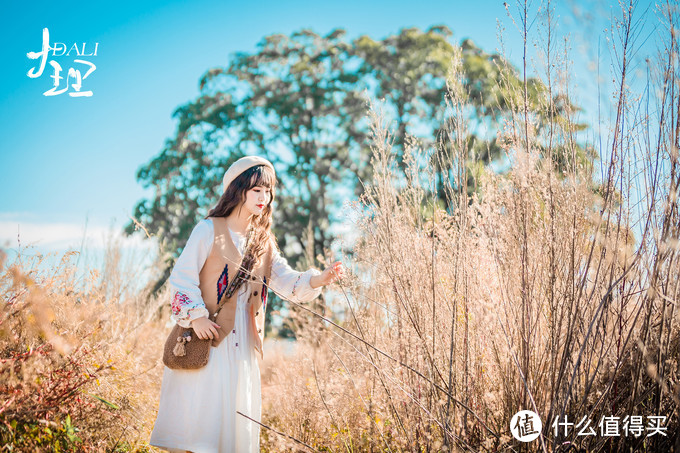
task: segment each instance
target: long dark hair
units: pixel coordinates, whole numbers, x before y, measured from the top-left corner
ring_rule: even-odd
[[[241,209],[243,203],[246,199],[246,192],[256,186],[262,186],[271,189],[271,197],[269,202],[263,209],[260,215],[252,218],[247,231],[248,240],[243,265],[248,272],[259,265],[269,243],[276,247],[276,241],[271,231],[272,217],[272,204],[275,198],[275,192],[277,181],[274,171],[269,166],[257,165],[246,170],[235,178],[229,185],[218,201],[216,206],[209,212],[207,217],[228,217],[236,208]]]

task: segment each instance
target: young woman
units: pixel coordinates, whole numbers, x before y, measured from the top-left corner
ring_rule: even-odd
[[[169,280],[174,296],[172,303],[172,317],[182,327],[192,327],[199,338],[213,340],[208,362],[205,367],[195,370],[175,370],[164,367],[158,414],[149,444],[169,451],[201,453],[259,452],[260,425],[236,413],[239,411],[255,420],[261,421],[260,371],[258,357],[263,358],[264,317],[268,288],[284,298],[299,302],[312,300],[320,294],[321,288],[342,277],[343,267],[339,261],[321,272],[312,268],[303,273],[293,270],[279,252],[271,232],[272,202],[275,196],[276,178],[272,164],[266,159],[250,156],[239,159],[226,171],[223,182],[224,192],[214,209],[195,227],[174,267]],[[227,300],[216,319],[212,315],[223,295]]]

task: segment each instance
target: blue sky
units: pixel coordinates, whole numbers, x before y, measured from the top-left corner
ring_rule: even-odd
[[[3,68],[0,89],[0,126],[3,137],[0,154],[3,188],[0,198],[0,242],[15,248],[17,231],[25,241],[47,248],[60,249],[76,246],[88,220],[88,231],[101,235],[124,224],[135,203],[146,193],[135,180],[136,170],[159,152],[165,139],[173,135],[175,124],[171,117],[174,109],[198,96],[198,78],[211,67],[225,65],[232,52],[254,50],[257,42],[270,33],[290,33],[308,27],[321,34],[338,27],[347,28],[350,38],[366,34],[378,39],[411,25],[423,29],[443,23],[453,31],[455,42],[468,37],[489,52],[498,48],[498,23],[506,27],[506,49],[512,62],[521,62],[521,42],[500,1],[344,1],[326,2],[295,0],[245,2],[219,1],[166,2],[152,1],[137,2],[123,1],[77,6],[71,3],[38,1],[28,7],[17,2],[5,6],[0,23]],[[97,68],[83,83],[82,91],[91,90],[94,96],[79,98],[63,95],[47,97],[41,94],[52,86],[49,64],[41,78],[31,79],[25,73],[39,61],[27,59],[26,53],[41,50],[42,29],[48,27],[51,42],[87,44],[88,54],[98,42],[98,56],[89,58]],[[610,3],[559,2],[560,33],[571,32],[578,96],[592,100],[593,69],[587,65],[588,53],[583,44],[597,42],[609,20]],[[58,61],[66,71],[75,57],[60,57]]]

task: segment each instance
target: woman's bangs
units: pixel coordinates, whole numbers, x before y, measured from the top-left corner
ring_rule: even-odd
[[[273,171],[270,168],[263,166],[256,167],[253,176],[251,180],[250,188],[258,186],[266,187],[272,189],[276,184],[276,178]]]

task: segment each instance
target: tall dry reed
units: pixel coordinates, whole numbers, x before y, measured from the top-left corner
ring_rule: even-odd
[[[545,87],[541,103],[530,102],[526,54],[532,20],[530,6],[520,1],[514,21],[525,42],[524,84],[515,86],[499,81],[510,93],[511,110],[498,137],[512,164],[505,176],[481,170],[473,163],[466,130],[466,97],[460,60],[453,61],[449,85],[449,122],[437,150],[422,150],[411,140],[404,151],[406,170],[400,172],[385,116],[371,109],[373,182],[353,211],[360,239],[354,247],[351,276],[337,290],[322,330],[305,328],[321,315],[293,304],[299,345],[295,356],[271,358],[265,383],[265,422],[319,451],[499,451],[504,450],[679,451],[678,407],[680,403],[678,304],[680,219],[678,215],[680,100],[677,6],[668,2],[658,8],[660,60],[651,64],[646,99],[637,96],[628,80],[640,22],[636,3],[623,3],[615,21],[614,52],[617,58],[615,105],[610,131],[593,143],[581,147],[575,108],[569,104],[569,59],[556,40],[554,13],[549,3],[541,15]],[[544,421],[540,438],[524,445],[510,436],[510,419],[520,409],[534,410]],[[265,433],[265,451],[305,448],[275,433]],[[434,168],[450,169],[445,177],[448,212],[436,196]],[[641,436],[623,433],[636,422],[631,416],[643,416]],[[663,433],[650,435],[654,416],[665,416]],[[615,420],[620,428],[618,436],[603,436],[604,425]],[[578,430],[590,423],[595,436],[578,436]],[[478,192],[468,195],[469,177],[474,177]],[[565,434],[563,424],[553,428],[554,421],[575,423]],[[600,175],[592,156],[595,148],[600,157]]]

